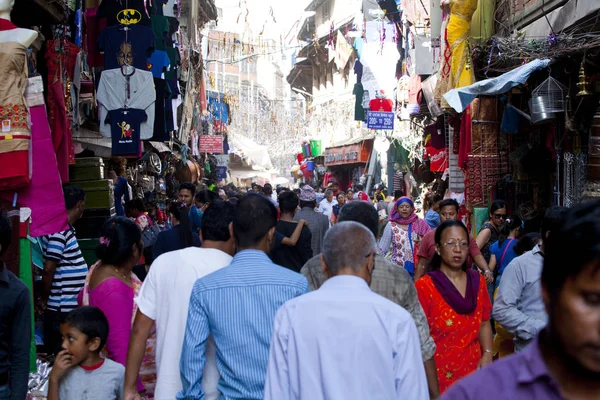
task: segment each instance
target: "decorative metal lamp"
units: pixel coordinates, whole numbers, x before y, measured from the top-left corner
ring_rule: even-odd
[[[585,59],[583,59],[581,64],[579,72],[579,82],[575,85],[581,90],[575,95],[579,97],[586,96],[590,96],[594,94],[588,90],[589,88],[590,83],[587,79],[587,77],[585,71]]]

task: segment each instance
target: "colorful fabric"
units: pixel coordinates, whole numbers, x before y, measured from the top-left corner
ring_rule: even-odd
[[[484,279],[480,279],[477,296],[477,304],[474,312],[467,314],[459,314],[449,305],[436,287],[431,276],[426,275],[415,283],[418,295],[429,324],[431,334],[436,344],[436,351],[434,357],[436,363],[440,390],[442,394],[455,382],[475,371],[482,354],[481,347],[478,339],[482,322],[489,321],[492,307],[487,291],[487,287]]]
[[[478,272],[474,270],[470,270],[466,271],[467,275],[467,282],[465,296],[463,297],[462,295],[444,273],[440,270],[436,270],[428,273],[432,280],[436,289],[450,306],[459,314],[469,314],[476,310],[477,302],[477,297],[479,286],[480,276]]]
[[[397,200],[395,204],[390,217],[390,221],[395,222],[402,225],[408,225],[413,223],[419,218],[414,212],[414,203],[409,197],[403,196]],[[412,212],[410,216],[406,218],[401,217],[397,209],[402,203],[406,203],[410,205],[412,209]]]

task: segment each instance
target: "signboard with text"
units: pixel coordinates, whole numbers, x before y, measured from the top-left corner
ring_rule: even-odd
[[[367,163],[368,161],[372,146],[372,141],[367,141],[360,144],[356,144],[331,148],[326,148],[324,156],[324,162],[325,166],[329,166],[360,163]]]
[[[223,136],[219,135],[199,135],[199,153],[223,153]]]
[[[394,130],[394,120],[395,116],[394,112],[379,112],[369,111],[367,118],[367,125],[369,129],[384,130]]]

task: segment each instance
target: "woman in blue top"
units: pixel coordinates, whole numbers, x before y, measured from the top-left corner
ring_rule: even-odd
[[[505,220],[504,224],[500,226],[499,231],[498,241],[494,243],[490,246],[490,252],[491,254],[489,266],[491,270],[495,272],[496,277],[495,284],[496,289],[499,285],[502,274],[507,265],[516,257],[518,256],[515,250],[522,227],[522,221],[518,216],[514,215]]]
[[[126,178],[122,176],[123,174],[123,168],[120,166],[116,166],[114,170],[109,172],[109,177],[112,181],[114,186],[114,190],[115,210],[117,216],[125,216],[123,204],[131,200],[129,194],[128,183]]]

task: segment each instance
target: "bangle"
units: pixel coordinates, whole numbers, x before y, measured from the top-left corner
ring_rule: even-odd
[[[484,349],[485,354],[486,353],[490,353],[489,354],[493,355],[493,352],[489,349]]]
[[[484,273],[484,274],[488,273],[492,273],[492,271],[488,269],[489,270],[485,270]]]

